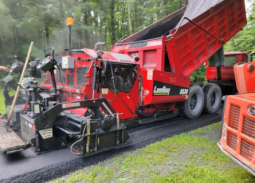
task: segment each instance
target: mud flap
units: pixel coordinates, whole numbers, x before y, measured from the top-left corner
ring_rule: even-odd
[[[1,118],[0,123],[0,152],[4,154],[9,154],[21,151],[27,149],[27,145],[15,132],[10,129],[9,128],[10,132],[9,133],[6,129],[6,126],[7,120],[3,119],[3,121]]]

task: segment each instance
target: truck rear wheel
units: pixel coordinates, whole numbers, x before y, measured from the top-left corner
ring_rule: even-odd
[[[194,85],[190,88],[189,97],[185,102],[184,105],[180,111],[181,115],[188,118],[193,119],[194,119],[198,118],[201,114],[203,110],[204,104],[204,93],[202,89],[199,85]]]
[[[215,114],[218,110],[220,106],[221,102],[222,96],[221,88],[218,85],[214,84],[205,84],[202,88],[204,92],[205,99],[204,100],[204,112],[210,114]]]

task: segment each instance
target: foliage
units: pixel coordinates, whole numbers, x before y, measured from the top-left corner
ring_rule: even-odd
[[[227,43],[224,48],[224,51],[228,52],[237,51],[247,52],[247,53],[255,51],[255,38],[254,40],[255,32],[254,24],[255,22],[255,0],[248,0],[248,2],[252,4],[251,5],[250,7],[247,7],[248,18],[248,22],[247,26]]]
[[[1,114],[5,114],[6,112],[6,110],[4,102],[3,90],[1,88],[0,90],[0,103],[1,101],[0,106],[0,112]]]
[[[56,53],[61,52],[68,47],[68,29],[65,25],[65,20],[68,15],[74,17],[74,25],[72,29],[72,48],[78,49],[86,47],[93,48],[95,43],[99,41],[106,42],[106,46],[101,49],[110,50],[111,45],[116,43],[122,37],[136,32],[184,6],[184,0],[107,0],[103,1],[97,0],[76,0],[72,1],[62,0],[0,0],[0,30],[0,65],[10,65],[14,55],[18,56],[19,60],[24,61],[31,41],[35,41],[31,60],[39,57],[43,57],[43,50],[50,47],[56,48]],[[253,37],[255,32],[254,25],[254,19],[255,11],[254,0],[249,0],[252,4],[250,11],[250,18],[248,26],[241,32],[236,35],[225,47],[225,51],[244,51],[249,52],[254,51],[255,43]],[[205,82],[205,69],[202,67],[191,75],[192,82]]]
[[[254,21],[250,19],[247,26],[233,38],[225,45],[224,50],[228,52],[235,51],[247,52],[247,53],[255,51],[255,38],[254,40],[255,32],[254,25],[255,21]]]
[[[132,0],[108,0],[104,1],[96,0],[73,0],[75,1],[59,0],[0,0],[0,30],[0,65],[10,65],[14,55],[17,55],[20,60],[24,62],[30,41],[34,41],[35,45],[33,49],[32,59],[43,57],[43,50],[50,47],[55,47],[56,52],[61,52],[68,47],[68,29],[65,25],[65,18],[71,15],[74,19],[74,26],[72,29],[72,48],[82,48],[84,47],[93,48],[96,42],[101,41],[108,43],[103,49],[109,50],[111,45],[115,43],[125,35],[129,35],[140,30],[154,22],[177,10],[184,5],[184,0],[142,0],[138,1]],[[250,52],[255,50],[255,39],[253,38],[255,34],[254,24],[255,10],[255,0],[247,0],[252,4],[248,11],[249,13],[249,21],[248,26],[225,45],[225,51],[241,51]],[[205,69],[202,67],[191,75],[192,82],[205,82]]]
[[[0,83],[1,81],[1,79],[5,77],[7,74],[5,71],[1,71],[0,69]],[[0,89],[1,87],[1,83],[0,84]]]
[[[93,48],[96,42],[101,41],[108,43],[104,49],[109,50],[111,45],[125,35],[129,35],[147,26],[157,20],[175,11],[184,5],[184,0],[142,0],[138,1],[132,0],[74,0],[72,1],[64,0],[0,0],[0,54],[0,65],[10,65],[11,59],[16,54],[21,61],[24,61],[31,41],[35,42],[31,60],[39,57],[43,57],[43,50],[50,47],[55,47],[56,53],[61,52],[68,47],[68,29],[65,25],[65,18],[71,15],[74,19],[74,25],[72,29],[72,48],[78,49],[86,47]]]
[[[206,69],[204,65],[203,65],[193,73],[190,77],[192,83],[201,83],[206,81]]]
[[[5,114],[6,113],[6,109],[4,101],[5,103],[5,101],[3,93],[3,89],[0,89],[0,114]],[[14,96],[15,95],[15,91],[13,90],[9,92],[10,97],[11,96]]]

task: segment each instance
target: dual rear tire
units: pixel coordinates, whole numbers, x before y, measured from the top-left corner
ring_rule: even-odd
[[[198,85],[194,85],[190,88],[189,97],[184,103],[180,109],[179,108],[180,115],[190,119],[194,119],[198,118],[201,114],[203,112],[210,114],[215,114],[218,110],[220,106],[221,102],[222,95],[221,90],[219,86],[215,84],[205,84],[202,88]]]
[[[205,84],[202,88],[204,92],[205,98],[204,103],[204,107],[203,111],[208,114],[215,114],[218,110],[220,106],[222,98],[222,94],[221,89],[218,85],[214,84]]]

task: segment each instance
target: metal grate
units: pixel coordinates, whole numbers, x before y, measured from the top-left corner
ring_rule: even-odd
[[[67,80],[67,82],[68,86],[74,86],[74,74],[68,74],[67,77],[68,75]]]
[[[236,105],[231,105],[230,108],[229,119],[228,123],[229,127],[230,127],[237,130],[238,129],[239,121],[240,111],[240,107],[234,106]]]
[[[255,139],[255,120],[251,119],[247,117],[244,117],[243,122],[243,126],[242,133],[246,135]]]
[[[255,145],[252,144],[242,139],[241,142],[241,150],[240,152],[241,156],[242,156],[248,160],[251,161],[252,159],[252,157],[254,153]]]
[[[227,145],[231,148],[235,150],[236,150],[237,142],[237,136],[228,131],[227,134]]]
[[[66,81],[66,71],[61,69],[60,68],[60,73],[58,68],[57,70],[56,68],[57,74],[56,72],[57,77],[57,81],[58,83],[62,83],[63,82],[65,85]],[[62,77],[62,81],[61,80]]]
[[[78,86],[82,86],[86,83],[88,82],[88,78],[86,77],[85,77],[88,67],[77,67],[77,84]]]

